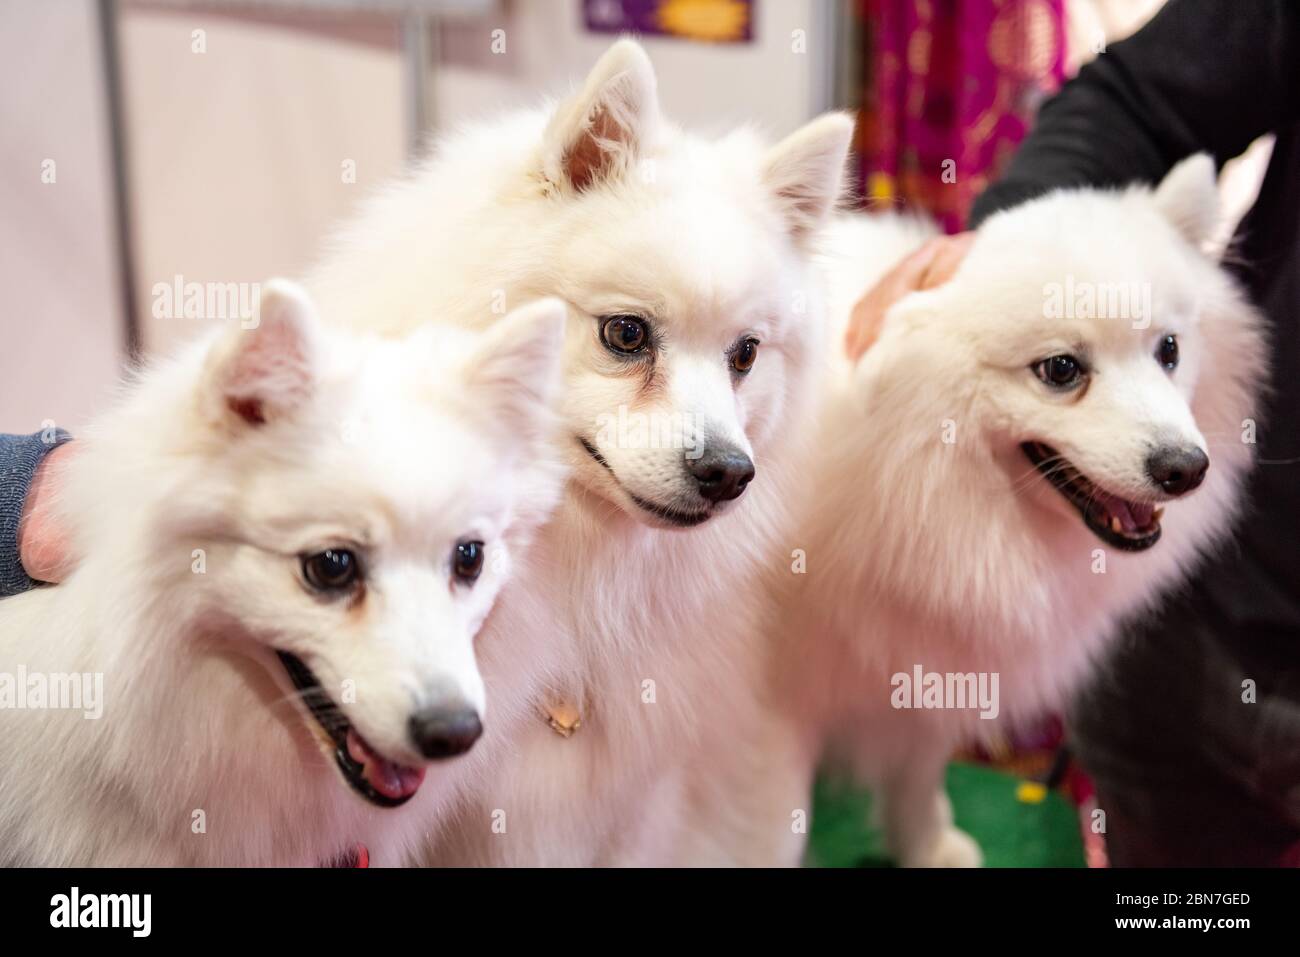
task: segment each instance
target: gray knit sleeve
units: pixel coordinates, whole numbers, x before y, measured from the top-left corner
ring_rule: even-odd
[[[30,435],[14,435],[0,434],[0,597],[7,597],[27,590],[39,583],[29,577],[21,565],[18,547],[18,528],[31,482],[40,463],[50,451],[72,437],[61,429],[52,429]]]

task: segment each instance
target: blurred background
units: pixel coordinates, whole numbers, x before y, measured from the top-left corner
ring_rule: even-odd
[[[54,423],[74,431],[104,402],[127,363],[176,346],[208,322],[159,305],[160,290],[190,283],[252,284],[273,275],[299,276],[312,261],[324,233],[376,185],[401,171],[437,134],[469,119],[565,93],[620,31],[639,33],[656,65],[665,113],[682,124],[705,132],[753,122],[777,137],[830,107],[858,111],[855,172],[863,206],[923,210],[955,232],[975,196],[1001,169],[1030,125],[1038,104],[1086,62],[1148,20],[1161,0],[286,0],[0,0],[0,284],[8,294],[0,320],[0,432],[30,432]],[[989,864],[1098,864],[1105,853],[1085,827],[1090,790],[1061,752],[1058,726],[968,757],[949,776],[959,822],[981,841]],[[818,864],[870,864],[874,843],[862,828],[868,798],[827,784],[820,789],[811,853]],[[1229,208],[1244,211],[1253,197],[1269,146],[1262,142],[1223,178]]]
[[[9,296],[0,320],[0,431],[31,431],[47,420],[74,429],[105,399],[129,355],[170,349],[205,320],[156,317],[152,305],[158,283],[254,283],[274,274],[297,275],[310,263],[324,233],[378,183],[397,173],[428,137],[468,119],[560,94],[585,72],[617,32],[639,32],[657,65],[665,110],[675,120],[706,131],[751,121],[780,136],[826,108],[867,106],[860,134],[864,191],[876,201],[914,201],[952,222],[1016,143],[1037,100],[1110,41],[1131,31],[1159,6],[1157,0],[349,0],[0,0],[0,281]],[[960,189],[938,189],[940,157],[957,157]]]

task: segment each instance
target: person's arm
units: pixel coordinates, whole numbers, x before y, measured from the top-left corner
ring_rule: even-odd
[[[1095,59],[1042,106],[1032,131],[1013,158],[1004,176],[977,199],[968,221],[972,229],[991,214],[1057,188],[1073,186],[1121,186],[1137,181],[1156,183],[1182,158],[1199,151],[1209,151],[1220,165],[1245,150],[1258,136],[1300,121],[1300,4],[1293,0],[1171,0],[1148,24]]]
[[[33,540],[31,524],[34,509],[39,509],[48,494],[41,477],[47,470],[42,469],[51,453],[71,437],[60,429],[51,433],[42,432],[31,435],[0,435],[0,597],[7,597],[29,589],[40,583],[34,573],[44,573],[41,542]]]

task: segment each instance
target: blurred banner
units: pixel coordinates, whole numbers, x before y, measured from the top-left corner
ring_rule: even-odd
[[[906,203],[933,215],[948,232],[960,231],[973,199],[995,178],[1024,136],[1040,102],[1060,85],[1065,76],[1065,0],[859,0],[858,11],[864,20],[867,51],[861,127],[859,135],[864,193],[869,203]]]
[[[628,32],[644,35],[669,36],[708,42],[751,42],[754,0],[584,0],[583,8],[586,27],[593,32],[614,34]]]

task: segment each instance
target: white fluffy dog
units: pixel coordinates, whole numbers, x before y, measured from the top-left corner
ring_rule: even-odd
[[[712,141],[685,134],[660,116],[651,64],[640,46],[624,40],[607,51],[576,94],[552,107],[490,122],[441,142],[426,168],[376,198],[310,280],[327,313],[374,330],[402,332],[428,322],[480,323],[483,313],[545,294],[566,302],[564,448],[574,470],[568,494],[538,540],[538,562],[508,587],[479,639],[479,654],[493,710],[480,745],[445,780],[432,861],[447,863],[588,864],[677,861],[709,856],[706,844],[673,840],[688,787],[682,770],[701,735],[718,733],[755,700],[760,626],[746,594],[799,477],[786,451],[811,398],[822,325],[808,250],[838,198],[852,122],[842,115],[821,117],[770,148],[746,130]]]
[[[1091,669],[1121,620],[1146,609],[1194,566],[1200,553],[1221,543],[1235,515],[1242,476],[1251,465],[1254,400],[1267,367],[1257,318],[1225,273],[1199,250],[1217,213],[1213,163],[1201,155],[1180,163],[1156,189],[1060,191],[989,218],[951,282],[900,301],[889,313],[881,337],[855,368],[841,358],[830,377],[818,434],[807,455],[809,494],[789,532],[787,546],[807,550],[804,575],[782,570],[772,687],[787,724],[770,742],[796,741],[788,767],[752,785],[769,789],[771,814],[736,843],[746,846],[791,826],[791,814],[806,809],[813,768],[830,751],[874,789],[888,845],[903,865],[973,865],[981,859],[976,844],[953,825],[941,778],[952,749],[1003,722],[1027,721],[1062,706]],[[859,217],[836,225],[829,265],[832,309],[842,328],[851,306],[885,266],[919,243],[926,231],[902,221]]]
[[[444,328],[393,342],[324,330],[300,288],[277,281],[265,287],[255,328],[231,327],[143,374],[118,404],[83,434],[60,482],[59,512],[81,562],[64,584],[0,601],[0,700],[0,865],[317,865],[358,857],[360,843],[381,863],[398,864],[422,836],[431,813],[419,789],[431,760],[463,752],[477,737],[486,702],[472,642],[512,564],[561,494],[564,467],[547,451],[559,378],[563,311],[554,300],[524,307],[481,336]]]

